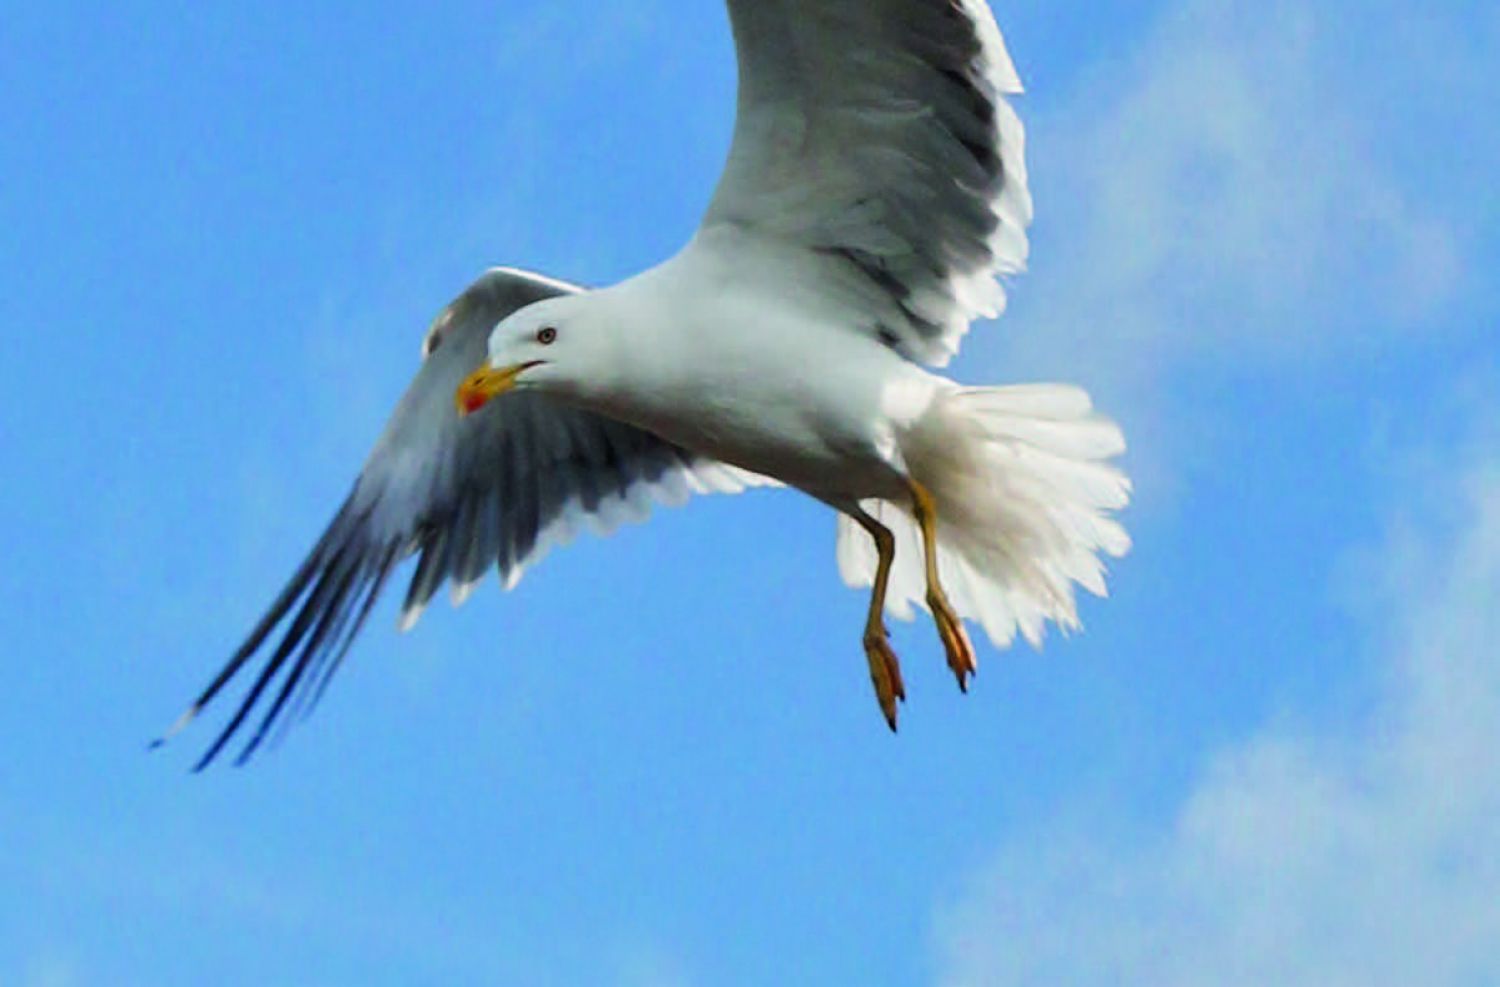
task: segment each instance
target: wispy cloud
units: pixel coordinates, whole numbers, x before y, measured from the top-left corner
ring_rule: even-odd
[[[1029,321],[1017,326],[1009,356],[1029,370],[1083,375],[1138,424],[1148,466],[1191,437],[1192,424],[1161,419],[1182,374],[1313,374],[1451,334],[1483,339],[1494,327],[1446,317],[1479,297],[1476,244],[1494,240],[1500,211],[1478,176],[1500,164],[1500,137],[1474,113],[1489,97],[1480,55],[1500,40],[1500,15],[1284,0],[1184,0],[1133,57],[1099,72],[1079,95],[1040,120],[1035,166],[1045,213]],[[1365,666],[1378,669],[1378,698],[1351,714],[1313,722],[1284,715],[1204,760],[1186,795],[1154,821],[1092,805],[1085,823],[1069,816],[1007,840],[989,868],[937,916],[936,932],[943,984],[1481,984],[1500,976],[1500,709],[1500,461],[1488,402],[1467,416],[1491,440],[1459,452],[1436,436],[1414,483],[1391,483],[1406,503],[1389,503],[1390,533],[1380,546],[1337,559],[1304,559],[1357,587],[1356,621],[1366,622]]]
[[[1385,668],[1383,699],[1352,729],[1274,724],[1211,760],[1165,831],[1134,840],[1053,831],[1008,846],[966,899],[944,911],[939,925],[946,984],[1072,983],[1381,985],[1493,983],[1500,974],[1500,846],[1500,666],[1494,647],[1500,627],[1500,458],[1491,450],[1464,469],[1455,496],[1461,523],[1445,535],[1426,530],[1432,522],[1399,515],[1378,570],[1360,569],[1365,587],[1378,587],[1391,621],[1373,629]]]
[[[621,987],[688,987],[693,981],[684,962],[676,953],[651,940],[637,938],[621,944],[616,951],[612,981]]]
[[[31,958],[26,964],[20,982],[25,987],[71,987],[82,982],[74,963],[61,952],[46,952]]]
[[[1135,394],[1159,381],[1163,370],[1206,362],[1268,365],[1368,349],[1404,335],[1428,331],[1467,277],[1462,261],[1467,225],[1486,213],[1484,187],[1463,160],[1500,164],[1500,137],[1457,108],[1484,105],[1489,84],[1484,73],[1463,68],[1482,64],[1482,50],[1471,44],[1474,16],[1436,14],[1383,2],[1369,6],[1292,1],[1188,0],[1171,8],[1140,49],[1080,80],[1074,94],[1064,103],[1028,108],[1039,219],[1035,274],[1020,289],[1031,298],[1025,318],[1006,326],[1011,363],[1076,375],[1080,362],[1099,387]]]

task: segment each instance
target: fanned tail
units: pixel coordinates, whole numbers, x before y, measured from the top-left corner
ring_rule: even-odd
[[[939,574],[952,604],[962,617],[977,621],[997,647],[1008,647],[1018,633],[1038,647],[1049,619],[1067,631],[1079,627],[1074,584],[1102,597],[1107,594],[1103,556],[1121,557],[1131,548],[1128,534],[1110,514],[1127,506],[1131,489],[1129,479],[1108,461],[1125,451],[1123,434],[1113,422],[1095,414],[1085,391],[1068,385],[1040,384],[989,388],[954,388],[941,394],[900,444],[910,475],[934,494],[939,520]],[[896,552],[886,610],[899,619],[910,620],[915,608],[927,609],[921,535],[907,505],[870,500],[861,505],[896,534]],[[873,581],[876,554],[868,536],[849,518],[840,518],[838,553],[841,575],[850,586],[869,586]]]

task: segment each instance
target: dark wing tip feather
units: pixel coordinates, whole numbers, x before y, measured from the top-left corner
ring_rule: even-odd
[[[184,714],[148,748],[157,750],[192,723],[264,648],[280,627],[280,636],[260,672],[231,717],[192,769],[198,773],[214,762],[246,722],[277,675],[287,668],[279,689],[236,761],[243,765],[282,718],[294,696],[299,710],[308,699],[308,679],[323,684],[363,624],[398,554],[395,546],[377,543],[367,524],[378,500],[361,497],[357,486],[318,542],[242,644]]]
[[[193,769],[200,772],[216,761],[237,736],[248,734],[234,761],[241,765],[315,708],[365,622],[399,558],[420,555],[402,610],[403,627],[409,627],[445,580],[462,588],[472,584],[487,566],[496,565],[508,586],[569,519],[575,505],[585,512],[603,507],[606,499],[629,500],[632,489],[688,491],[680,475],[692,470],[696,457],[652,434],[532,395],[510,395],[462,423],[452,416],[451,390],[482,356],[489,327],[524,303],[577,289],[503,269],[483,276],[454,304],[441,346],[433,350],[399,406],[359,481],[318,542],[244,642],[174,726],[151,746],[154,750],[190,724],[252,661],[260,664],[242,698]]]

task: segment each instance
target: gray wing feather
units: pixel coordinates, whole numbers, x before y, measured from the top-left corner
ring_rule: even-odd
[[[233,715],[196,766],[200,770],[212,762],[260,706],[259,719],[238,757],[244,762],[288,714],[303,715],[315,706],[395,567],[404,557],[419,555],[402,610],[402,627],[409,628],[445,581],[460,601],[488,568],[495,565],[509,588],[576,514],[599,519],[595,526],[605,532],[622,519],[644,517],[644,506],[700,471],[729,477],[713,489],[743,488],[755,479],[708,462],[645,431],[529,393],[507,393],[466,419],[457,415],[452,398],[461,380],[485,359],[488,331],[511,312],[541,299],[579,289],[520,271],[497,269],[481,277],[438,317],[424,344],[425,359],[337,515],[258,624],[169,735],[181,729],[259,654],[265,661]]]
[[[729,0],[739,63],[740,86],[735,134],[728,163],[704,221],[705,230],[726,226],[803,249],[827,292],[842,292],[852,323],[914,360],[942,365],[952,356],[973,317],[999,315],[1006,297],[996,278],[1024,268],[1031,208],[1025,168],[1023,127],[1005,98],[1022,88],[986,0]]]

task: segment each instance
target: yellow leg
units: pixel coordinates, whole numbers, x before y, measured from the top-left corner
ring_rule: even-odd
[[[883,613],[890,572],[895,554],[894,536],[888,529],[862,510],[856,510],[849,513],[871,536],[877,548],[878,561],[863,642],[869,664],[871,678],[880,707],[888,725],[893,732],[897,729],[897,701],[905,701],[905,692],[897,657],[890,645],[883,619]]]
[[[920,528],[924,544],[927,591],[926,599],[935,621],[946,652],[948,665],[955,675],[961,691],[967,692],[968,678],[978,671],[976,655],[960,618],[949,602],[940,584],[937,557],[936,505],[931,493],[915,480],[907,480],[912,495],[915,516]]]

